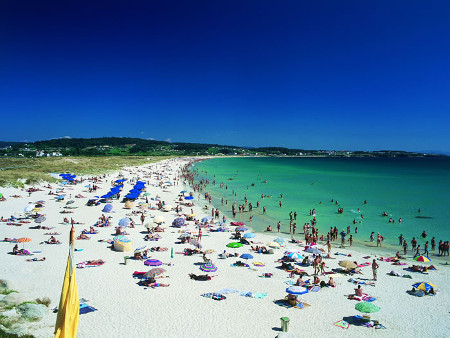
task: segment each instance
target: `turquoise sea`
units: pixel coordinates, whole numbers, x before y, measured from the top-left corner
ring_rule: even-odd
[[[257,232],[264,231],[270,224],[275,231],[278,220],[282,223],[281,231],[285,236],[289,236],[289,211],[297,212],[297,232],[302,232],[303,224],[311,220],[310,209],[316,209],[317,225],[321,234],[326,234],[330,228],[336,226],[340,231],[350,226],[354,241],[354,246],[364,247],[373,246],[368,240],[372,231],[385,237],[384,246],[388,249],[398,249],[398,236],[402,233],[409,243],[414,236],[422,246],[425,242],[420,235],[425,230],[429,241],[434,235],[437,243],[441,240],[450,240],[450,157],[424,158],[251,158],[217,158],[195,163],[192,168],[198,170],[197,182],[201,179],[207,179],[211,182],[202,192],[209,192],[213,199],[212,204],[231,219],[231,205],[235,201],[239,204],[244,204],[244,195],[253,206],[253,221],[249,223],[249,212],[237,213],[236,220],[242,221]],[[344,209],[343,214],[337,214],[338,206]],[[263,215],[262,206],[267,207],[267,215]],[[261,207],[255,209],[258,200]],[[381,216],[384,211],[390,216]],[[389,223],[389,217],[396,222]],[[221,204],[222,197],[227,203]],[[356,226],[359,233],[354,234]],[[302,238],[301,233],[295,237]]]

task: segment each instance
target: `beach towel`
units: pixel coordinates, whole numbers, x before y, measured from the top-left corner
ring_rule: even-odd
[[[80,303],[79,314],[85,314],[90,312],[97,311],[97,309],[83,302],[84,303]]]
[[[294,284],[294,281],[290,280],[288,280],[284,282],[286,284],[290,286]]]
[[[238,290],[231,288],[224,288],[220,290],[215,293],[224,294],[228,294],[240,292]]]
[[[317,292],[321,290],[321,287],[317,286],[315,286],[313,287],[308,291],[314,292]]]
[[[368,266],[372,263],[367,262],[357,265],[357,267],[363,267]]]
[[[350,325],[349,323],[344,320],[340,320],[340,321],[334,323],[333,325],[334,325],[341,328],[346,329],[348,329]]]
[[[266,298],[268,294],[266,293],[256,293],[248,291],[244,291],[240,292],[240,295],[246,297],[262,299]]]

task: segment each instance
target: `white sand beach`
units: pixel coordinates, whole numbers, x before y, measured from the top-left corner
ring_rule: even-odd
[[[75,262],[103,259],[104,265],[77,269],[78,294],[97,310],[79,316],[78,337],[274,337],[280,334],[280,317],[290,317],[288,335],[295,337],[316,336],[341,337],[371,336],[392,337],[405,336],[428,337],[448,337],[450,330],[449,310],[450,276],[449,267],[433,262],[437,269],[426,274],[404,270],[408,265],[416,264],[410,254],[404,261],[407,265],[393,265],[389,262],[379,260],[378,279],[374,286],[362,284],[363,292],[377,299],[373,303],[381,309],[370,317],[383,325],[385,329],[350,324],[348,329],[335,326],[336,322],[357,315],[363,315],[354,308],[358,301],[347,299],[357,286],[348,279],[357,277],[362,282],[372,282],[372,270],[370,265],[361,267],[362,273],[351,276],[338,273],[333,274],[337,287],[323,287],[317,292],[310,292],[298,297],[309,305],[302,309],[277,305],[273,301],[283,299],[286,295],[287,282],[296,282],[298,275],[290,279],[290,273],[280,269],[281,263],[276,262],[288,248],[304,250],[303,243],[286,243],[285,247],[274,249],[274,254],[253,253],[249,244],[236,249],[227,248],[232,232],[211,232],[204,228],[201,240],[202,250],[215,250],[208,256],[217,269],[210,281],[191,280],[187,274],[205,275],[198,267],[204,262],[201,254],[188,255],[178,254],[186,248],[194,249],[193,245],[180,243],[179,235],[188,229],[197,235],[198,230],[193,221],[187,221],[187,226],[177,228],[170,226],[178,214],[173,210],[166,212],[149,208],[155,208],[159,200],[175,207],[179,201],[180,191],[187,190],[186,196],[193,190],[184,185],[179,171],[190,159],[172,159],[140,167],[125,168],[120,172],[126,179],[120,199],[112,200],[112,213],[101,213],[105,204],[86,206],[88,199],[106,194],[112,186],[111,182],[121,177],[118,172],[107,175],[96,183],[98,190],[90,193],[87,186],[95,184],[85,176],[85,182],[72,185],[53,185],[53,189],[46,188],[44,183],[35,187],[41,190],[30,194],[20,189],[0,188],[7,200],[0,203],[0,215],[7,219],[12,215],[20,216],[28,204],[35,206],[38,201],[45,201],[39,212],[47,218],[41,225],[52,229],[30,229],[38,225],[32,221],[18,226],[0,222],[0,239],[29,237],[31,242],[17,244],[34,254],[30,256],[11,255],[14,243],[0,242],[0,279],[9,281],[12,289],[19,291],[21,301],[50,297],[49,313],[39,321],[22,324],[22,332],[39,337],[52,337],[57,314],[50,310],[58,305],[67,260],[70,225],[62,223],[65,216],[83,224],[75,224],[76,236],[96,223],[103,214],[111,218],[111,227],[95,227],[99,234],[88,235],[90,240],[75,240]],[[166,247],[167,251],[149,252],[150,258],[162,261],[165,270],[158,282],[171,286],[154,288],[139,286],[133,272],[151,270],[140,260],[123,260],[132,253],[114,251],[106,240],[113,239],[119,220],[125,217],[132,217],[136,228],[125,228],[134,249],[142,247]],[[375,249],[370,249],[364,254],[347,249],[340,249],[338,241],[332,244],[332,259],[324,259],[327,271],[338,268],[341,260],[357,261],[359,265],[380,258]],[[147,196],[150,206],[145,209],[146,218],[144,223],[153,223],[153,217],[162,216],[166,221],[161,225],[165,230],[158,241],[144,241],[147,230],[141,223],[140,214],[131,214]],[[125,209],[121,199],[133,186],[132,179],[145,181],[148,196],[141,195],[132,209]],[[197,220],[212,214],[210,210],[201,209],[207,202],[195,192],[192,207],[182,206],[181,214],[191,214],[191,208]],[[417,281],[437,285],[438,293],[434,296],[415,297],[407,293]],[[276,233],[257,233],[251,241],[265,245],[278,237]],[[217,292],[227,288],[239,291],[225,294],[226,299],[220,301],[200,296],[205,293]],[[229,253],[251,253],[254,258],[247,261],[238,257],[217,258],[225,250]],[[308,274],[303,280],[313,280],[314,267],[303,267],[293,264]],[[61,245],[44,243],[53,232],[61,233],[54,238],[61,241]],[[411,275],[411,279],[387,275],[391,270]],[[65,193],[64,201],[58,201],[48,191]],[[261,298],[242,296],[243,291],[258,294]],[[249,267],[231,266],[237,261],[248,263]],[[328,283],[329,275],[318,275],[320,279]],[[231,226],[228,219],[226,227],[233,231],[235,227]],[[265,273],[274,274],[271,278],[261,277]],[[261,262],[265,266],[257,267],[252,262]],[[26,261],[44,257],[45,261]],[[336,251],[351,256],[335,255]],[[75,198],[79,193],[86,198]],[[63,215],[64,210],[74,212]],[[66,205],[75,209],[65,209]]]

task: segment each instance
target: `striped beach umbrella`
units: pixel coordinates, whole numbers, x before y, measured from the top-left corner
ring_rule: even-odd
[[[277,243],[281,246],[284,246],[285,242],[285,239],[280,237],[277,238],[273,241]]]
[[[424,282],[420,282],[412,285],[415,288],[419,290],[428,291],[432,288],[436,289],[436,285],[429,283]]]
[[[418,255],[413,258],[415,261],[422,262],[431,262],[431,259],[428,257],[424,255]]]
[[[143,277],[150,278],[155,277],[166,272],[166,270],[162,268],[153,268],[144,274]]]
[[[210,261],[200,266],[200,270],[204,271],[205,272],[215,272],[217,271],[217,267],[214,265],[210,262]]]
[[[300,253],[296,252],[291,252],[287,254],[286,255],[286,256],[292,259],[299,260],[303,259],[303,257]]]
[[[241,227],[236,228],[236,231],[247,231],[248,229],[248,228],[244,226],[239,226]]]

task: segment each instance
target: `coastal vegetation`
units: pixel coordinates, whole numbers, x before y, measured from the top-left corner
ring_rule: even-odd
[[[95,175],[118,170],[126,166],[137,166],[162,160],[169,157],[160,156],[156,157],[130,156],[123,157],[113,156],[73,156],[69,157],[36,157],[32,158],[16,157],[8,157],[0,158],[0,186],[5,186],[22,187],[26,184],[31,185],[41,182],[55,182],[60,181],[51,173],[70,173],[80,175]]]

